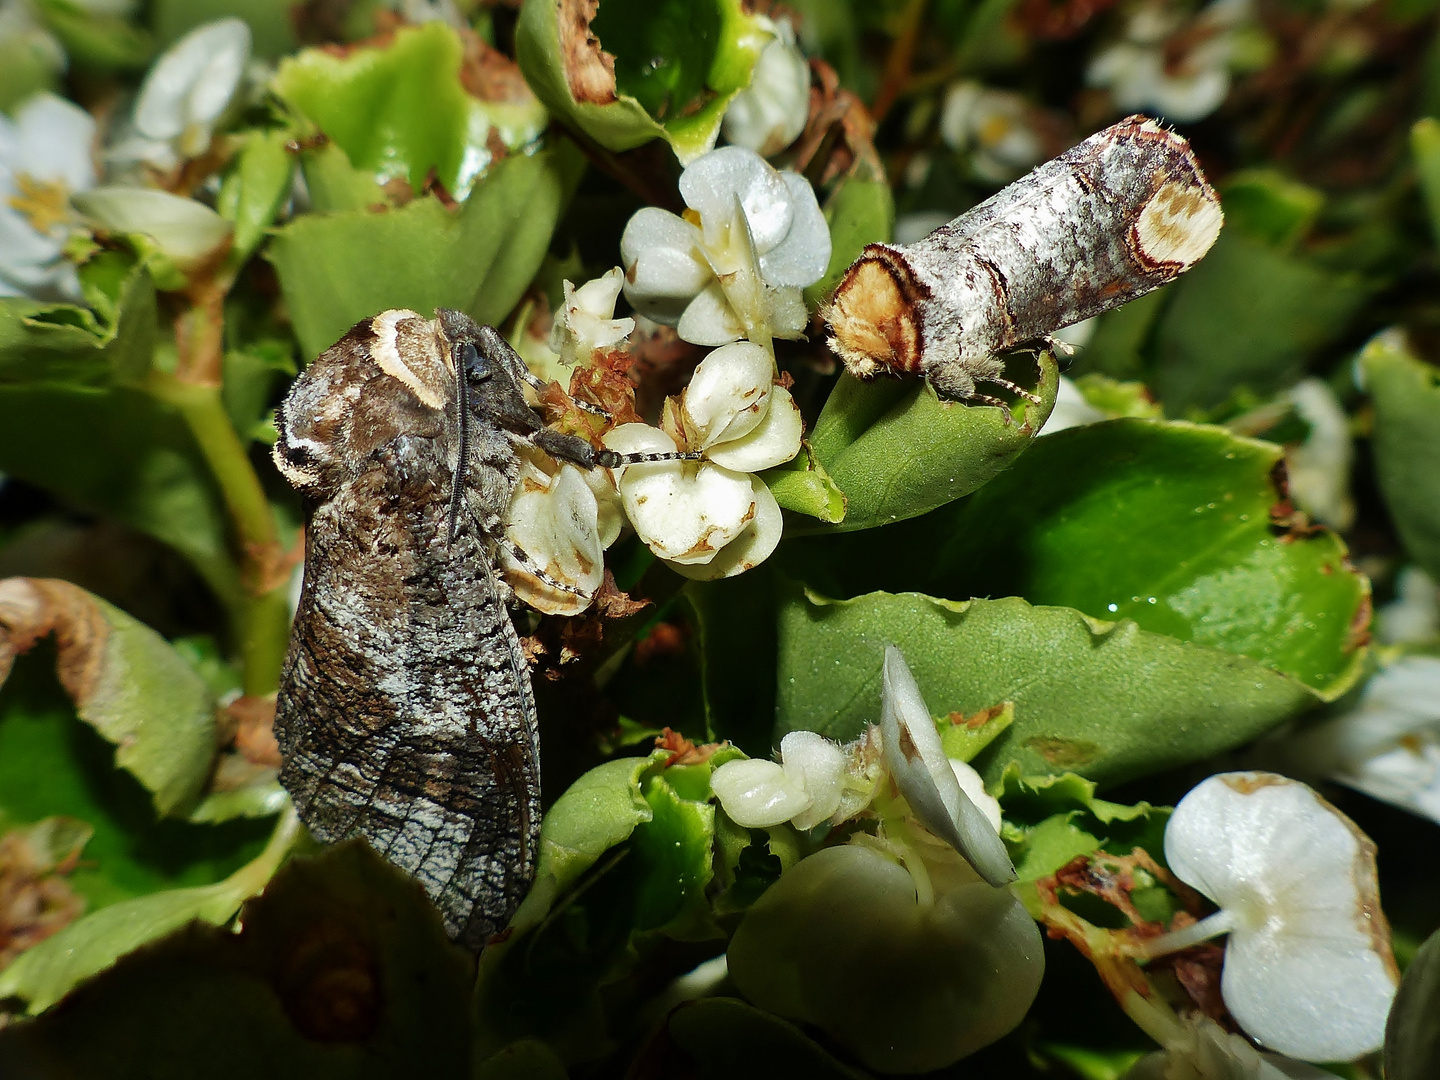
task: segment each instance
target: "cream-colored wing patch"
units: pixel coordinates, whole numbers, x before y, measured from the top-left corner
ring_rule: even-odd
[[[377,338],[371,348],[371,355],[382,371],[395,378],[412,391],[420,401],[432,408],[441,409],[445,407],[453,375],[453,367],[448,350],[437,324],[408,309],[392,309],[375,317],[371,322]]]

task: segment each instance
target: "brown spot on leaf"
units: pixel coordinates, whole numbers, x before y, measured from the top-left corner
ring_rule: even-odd
[[[578,103],[608,104],[617,100],[614,66],[615,57],[604,51],[598,38],[591,29],[591,23],[598,11],[599,0],[560,0],[557,15],[558,31],[562,64],[570,93]]]
[[[291,1021],[305,1037],[322,1042],[362,1042],[378,1028],[383,1006],[377,959],[357,928],[339,920],[318,920],[307,928],[307,933],[294,942],[275,975],[275,988]]]
[[[1081,765],[1093,759],[1099,752],[1099,746],[1093,742],[1056,737],[1037,736],[1026,739],[1024,745],[1039,754],[1051,765],[1062,767],[1071,767]]]

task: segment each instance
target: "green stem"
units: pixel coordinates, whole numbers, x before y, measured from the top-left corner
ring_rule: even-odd
[[[185,420],[220,489],[233,525],[248,588],[231,613],[243,666],[243,689],[246,694],[260,696],[273,692],[277,686],[290,620],[283,583],[266,587],[279,555],[279,540],[273,512],[249,456],[224,407],[219,386],[186,382],[166,373],[152,372],[148,386],[155,396],[176,408]]]

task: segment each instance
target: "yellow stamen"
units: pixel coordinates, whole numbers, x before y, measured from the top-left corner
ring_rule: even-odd
[[[70,217],[68,202],[69,191],[63,182],[36,179],[25,173],[16,173],[15,182],[20,194],[11,197],[8,201],[10,206],[24,215],[35,230],[43,234],[49,234],[54,227],[68,221]]]

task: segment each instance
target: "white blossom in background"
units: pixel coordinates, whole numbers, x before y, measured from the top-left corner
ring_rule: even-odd
[[[940,227],[949,223],[956,215],[946,211],[919,211],[897,217],[892,233],[892,242],[897,245],[908,245],[919,241]]]
[[[500,551],[506,579],[519,599],[544,614],[578,615],[589,607],[604,581],[604,552],[619,536],[623,523],[619,498],[601,470],[584,470],[558,461],[532,448],[521,448],[520,473],[506,519],[506,534],[513,548]]]
[[[27,53],[34,65],[56,74],[66,71],[68,59],[61,43],[38,19],[29,0],[5,0],[0,5],[0,61],[19,66],[32,67],[22,59]]]
[[[1429,642],[1440,636],[1440,587],[1422,568],[1411,566],[1401,570],[1396,579],[1396,598],[1376,611],[1376,635],[1381,642],[1388,644],[1408,644]]]
[[[73,197],[71,202],[86,218],[105,230],[120,233],[144,234],[154,242],[156,249],[183,271],[202,265],[217,254],[230,237],[232,225],[212,209],[197,201],[156,189],[113,185],[93,189]]]
[[[131,117],[131,132],[108,151],[108,158],[117,165],[143,163],[163,170],[173,168],[184,160],[200,156],[208,149],[216,126],[228,112],[242,84],[251,53],[251,33],[245,21],[232,17],[201,24],[178,40],[155,61],[142,84]]]
[[[1151,941],[1148,953],[1155,957],[1227,933],[1221,988],[1224,1004],[1246,1033],[1273,1050],[1304,1061],[1346,1061],[1379,1049],[1398,976],[1378,895],[1374,845],[1354,824],[1304,784],[1269,772],[1223,773],[1201,782],[1180,801],[1167,824],[1164,843],[1165,861],[1179,879],[1209,897],[1221,910],[1197,923]]]
[[[701,579],[732,576],[761,563],[779,542],[783,520],[774,496],[755,473],[791,461],[800,450],[803,423],[790,392],[774,384],[774,362],[768,350],[750,342],[734,342],[710,353],[697,367],[685,392],[667,402],[661,428],[635,423],[622,425],[604,434],[605,447],[624,453],[700,452],[704,460],[654,462],[623,466],[614,473],[627,518],[649,548],[684,576]]]
[[[1311,1065],[1257,1050],[1241,1036],[1226,1031],[1209,1017],[1197,1016],[1183,1019],[1173,1037],[1161,1050],[1145,1056],[1125,1074],[1124,1080],[1333,1080],[1334,1074]]]
[[[1296,505],[1316,520],[1343,531],[1353,523],[1355,510],[1350,494],[1350,476],[1353,454],[1348,418],[1331,388],[1320,379],[1308,378],[1293,386],[1285,395],[1310,428],[1308,437],[1286,455],[1290,493]]]
[[[1046,158],[1044,143],[1035,127],[1033,108],[1022,95],[1009,91],[993,89],[974,81],[962,81],[948,89],[941,113],[939,131],[942,140],[954,150],[968,155],[971,169],[978,178],[994,183],[1003,183],[1015,179]]]
[[[96,177],[92,154],[96,125],[87,111],[51,93],[35,94],[16,110],[13,119],[0,114],[0,296],[30,296],[34,298],[80,300],[81,293],[74,265],[63,256],[63,250],[76,222],[70,206],[70,197],[93,187]]]
[[[623,285],[623,270],[616,266],[611,271],[576,288],[568,279],[563,282],[563,302],[554,317],[549,346],[559,357],[560,363],[568,367],[580,362],[588,362],[595,351],[612,348],[624,341],[636,326],[633,318],[614,319],[614,309]]]
[[[1074,381],[1063,375],[1059,377],[1055,406],[1037,436],[1050,435],[1062,430],[1085,425],[1106,419],[1106,413],[1090,404]]]
[[[1124,38],[1092,59],[1086,74],[1088,84],[1108,88],[1120,112],[1152,111],[1173,122],[1196,121],[1210,114],[1223,102],[1230,88],[1229,65],[1234,48],[1234,30],[1251,17],[1251,0],[1215,0],[1192,17],[1164,3],[1147,3],[1131,14]]]
[[[721,132],[726,141],[768,157],[786,148],[801,134],[808,118],[810,75],[808,63],[796,42],[794,28],[788,17],[768,25],[775,37],[763,49],[754,67],[749,86],[737,94],[725,114]]]
[[[1401,656],[1371,678],[1353,709],[1304,730],[1284,741],[1286,760],[1440,824],[1440,659],[1426,656]]]
[[[721,345],[744,337],[768,346],[772,337],[799,338],[809,318],[800,290],[820,279],[828,266],[831,249],[828,227],[809,182],[794,172],[778,172],[754,152],[736,145],[709,152],[687,166],[679,181],[680,193],[690,210],[684,218],[651,206],[638,211],[628,222],[621,241],[625,296],[638,313],[675,328],[682,339],[701,345]]]

